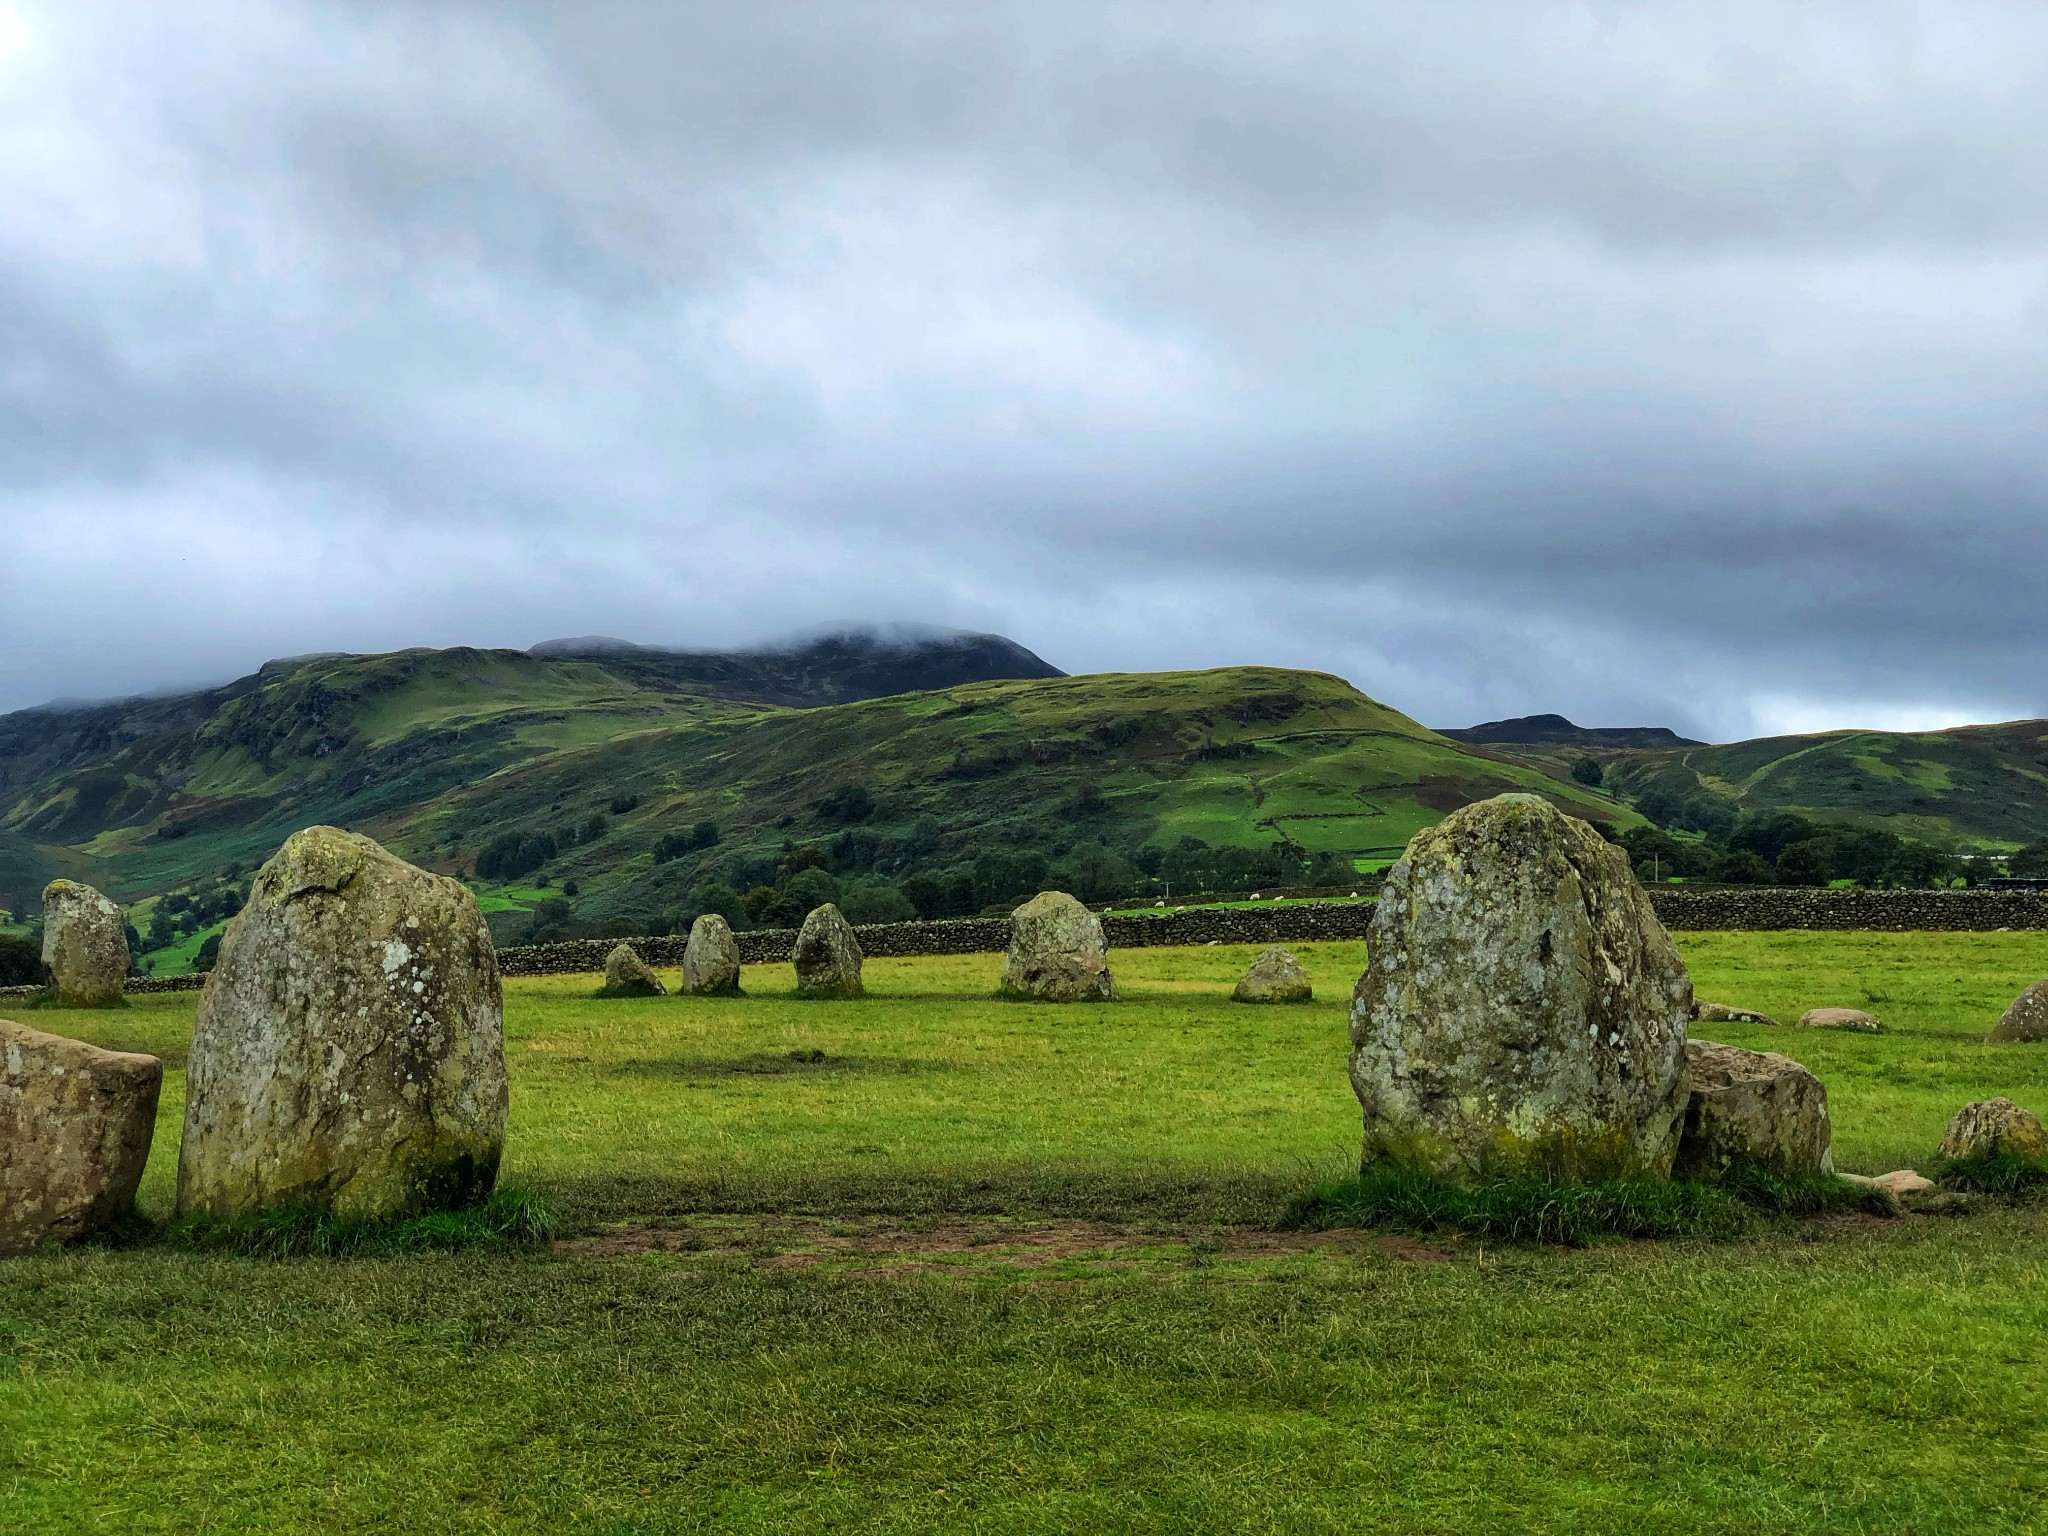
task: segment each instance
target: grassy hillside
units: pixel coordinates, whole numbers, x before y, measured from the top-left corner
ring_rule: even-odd
[[[354,827],[426,866],[468,874],[491,845],[522,836],[554,845],[506,876],[559,891],[573,881],[579,919],[645,924],[709,881],[745,888],[776,879],[790,847],[815,844],[838,877],[886,880],[962,868],[993,851],[1056,860],[1092,850],[1114,870],[1206,850],[1286,850],[1296,864],[1351,872],[1389,860],[1416,830],[1463,803],[1511,788],[1533,789],[1590,818],[1636,821],[1608,799],[1482,749],[1459,747],[1328,675],[1261,669],[996,681],[801,710],[683,690],[674,677],[630,676],[598,659],[455,649],[281,663],[198,704],[145,704],[137,716],[0,721],[0,874],[33,885],[57,870],[91,880],[137,906],[137,926],[148,931],[155,894],[176,889],[208,904],[295,829],[319,820]],[[698,826],[716,827],[716,844],[674,845]],[[170,963],[188,962],[199,936],[186,933]]]
[[[1794,810],[1824,820],[1883,828],[1901,836],[1956,849],[2007,850],[2048,834],[2048,721],[2033,720],[1919,733],[1845,731],[1658,752],[1592,753],[1608,763],[1608,786],[1634,799],[1654,790],[1676,795],[1707,793],[1744,810]],[[1527,754],[1532,765],[1552,766],[1555,754]]]

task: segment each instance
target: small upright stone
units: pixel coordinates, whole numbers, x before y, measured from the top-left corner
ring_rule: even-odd
[[[601,995],[609,997],[647,997],[664,995],[665,988],[656,975],[631,945],[621,941],[607,956]]]
[[[852,928],[835,905],[828,903],[810,912],[801,928],[792,955],[800,996],[823,998],[850,998],[862,996],[862,952]]]
[[[123,984],[131,962],[121,910],[109,899],[90,885],[60,879],[50,883],[43,892],[44,934],[42,958],[62,1007],[109,1007],[123,1002]]]
[[[1880,1033],[1883,1026],[1876,1017],[1862,1010],[1844,1007],[1824,1007],[1807,1010],[1799,1019],[1799,1027],[1825,1029],[1867,1033]]]
[[[306,1205],[349,1217],[393,1218],[470,1204],[490,1193],[502,1153],[508,1102],[500,978],[494,948],[474,897],[462,884],[406,864],[369,839],[326,826],[296,833],[256,875],[247,904],[227,928],[199,1004],[190,1054],[178,1180],[178,1209],[228,1216],[284,1205]]]
[[[741,963],[737,943],[725,918],[718,913],[706,913],[697,917],[691,927],[683,960],[682,992],[689,995],[734,996],[740,992]]]
[[[1687,1040],[1686,1049],[1690,1088],[1684,1127],[1673,1172],[1687,1178],[1715,1180],[1740,1167],[1757,1168],[1784,1176],[1832,1172],[1831,1129],[1825,1087],[1807,1068],[1777,1053],[1751,1051],[1699,1040]]]
[[[2032,1159],[2048,1159],[2048,1131],[2036,1117],[2004,1096],[1968,1104],[1951,1119],[1939,1149],[1939,1155],[1946,1158],[1965,1158],[1981,1156],[2017,1156]]]
[[[2028,1043],[2048,1040],[2048,979],[2043,979],[2030,986],[2009,1006],[1987,1038],[1987,1043]]]
[[[1416,835],[1387,876],[1369,934],[1369,966],[1356,987],[1350,1022],[1352,1083],[1364,1111],[1364,1158],[1448,1177],[1528,1172],[1575,1181],[1670,1173],[1687,1105],[1685,1043],[1693,993],[1688,973],[1619,848],[1533,794],[1511,794],[1470,805]]]
[[[1049,1002],[1104,1001],[1116,997],[1114,982],[1107,962],[1106,944],[1100,919],[1070,894],[1044,891],[1012,913],[1012,935],[1000,984],[1004,993]]]
[[[67,1241],[101,1230],[131,1210],[152,1140],[162,1073],[162,1062],[149,1055],[114,1052],[0,1019],[0,1258],[26,1252],[48,1239]]]
[[[1309,976],[1293,955],[1282,946],[1268,946],[1255,959],[1234,990],[1233,1000],[1242,1003],[1273,1004],[1307,1003],[1313,1000],[1313,988]]]

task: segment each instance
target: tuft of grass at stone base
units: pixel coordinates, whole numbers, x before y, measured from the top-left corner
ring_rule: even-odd
[[[1423,1233],[1455,1231],[1494,1241],[1582,1246],[1601,1239],[1729,1238],[1756,1232],[1766,1221],[1835,1210],[1891,1211],[1887,1197],[1831,1175],[1791,1178],[1749,1171],[1718,1184],[1627,1178],[1575,1185],[1532,1178],[1455,1182],[1385,1166],[1352,1178],[1321,1184],[1291,1203],[1282,1225],[1310,1229],[1364,1227]]]
[[[565,1226],[552,1200],[532,1190],[500,1186],[484,1203],[462,1210],[435,1212],[395,1222],[345,1218],[308,1206],[287,1206],[224,1219],[197,1212],[154,1226],[130,1227],[122,1233],[129,1246],[152,1244],[172,1249],[275,1259],[311,1258],[334,1259],[479,1248],[535,1248],[564,1234]]]

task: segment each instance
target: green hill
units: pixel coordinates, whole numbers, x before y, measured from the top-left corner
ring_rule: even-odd
[[[1269,669],[999,680],[800,709],[700,691],[646,658],[451,649],[283,662],[209,695],[0,718],[0,877],[34,880],[62,869],[132,902],[243,875],[297,828],[321,820],[360,829],[426,866],[467,873],[486,855],[527,892],[575,883],[577,921],[631,927],[652,922],[708,881],[748,887],[777,879],[790,846],[816,845],[839,879],[885,880],[962,870],[993,855],[1059,860],[1088,855],[1107,871],[1176,857],[1184,881],[1198,880],[1229,850],[1264,856],[1278,845],[1298,867],[1351,872],[1391,859],[1414,831],[1463,803],[1508,789],[1533,789],[1582,815],[1634,825],[1638,818],[1604,797],[1488,751],[1455,745],[1331,676]]]
[[[2048,721],[2034,720],[1915,733],[1843,731],[1660,752],[1591,753],[1607,765],[1606,785],[1660,819],[1670,802],[1705,796],[1740,811],[1791,810],[1820,820],[1888,830],[1904,837],[1959,851],[2007,851],[2048,834]],[[1517,753],[1533,765],[1555,769],[1557,754]]]

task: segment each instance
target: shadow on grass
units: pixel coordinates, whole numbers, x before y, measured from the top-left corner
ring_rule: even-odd
[[[1318,1170],[1302,1166],[1290,1168],[1152,1169],[1002,1161],[939,1169],[892,1167],[887,1154],[875,1147],[873,1171],[848,1167],[752,1169],[685,1177],[633,1174],[593,1176],[546,1181],[544,1187],[574,1225],[706,1214],[840,1216],[994,1216],[1143,1223],[1187,1223],[1272,1228]]]
[[[698,1080],[751,1076],[802,1076],[856,1074],[885,1075],[910,1075],[958,1070],[958,1064],[934,1059],[833,1055],[817,1049],[727,1058],[691,1057],[628,1059],[607,1069],[606,1076]]]
[[[1889,1197],[1830,1175],[1782,1177],[1760,1172],[1741,1173],[1718,1185],[1634,1178],[1572,1185],[1528,1178],[1457,1184],[1404,1170],[1385,1168],[1317,1186],[1290,1203],[1282,1224],[1302,1228],[1367,1227],[1419,1233],[1461,1232],[1498,1241],[1583,1246],[1596,1240],[1694,1237],[1727,1238],[1744,1235],[1777,1220],[1829,1211],[1893,1212]]]
[[[484,1203],[464,1210],[439,1212],[397,1221],[350,1219],[305,1206],[285,1207],[222,1219],[197,1213],[154,1224],[138,1216],[109,1234],[110,1244],[121,1247],[153,1247],[274,1259],[313,1258],[333,1259],[467,1249],[512,1249],[540,1247],[567,1231],[552,1199],[531,1190],[501,1186]]]

